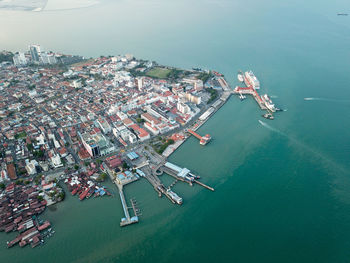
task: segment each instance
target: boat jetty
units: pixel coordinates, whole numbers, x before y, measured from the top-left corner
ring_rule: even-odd
[[[274,119],[273,113],[277,111],[282,111],[274,105],[270,97],[266,94],[262,95],[262,96],[256,91],[260,89],[260,83],[259,81],[252,71],[251,70],[244,73],[244,76],[240,73],[238,75],[239,80],[241,80],[243,76],[244,84],[245,82],[246,87],[241,87],[237,86],[234,90],[234,94],[238,95],[241,100],[245,99],[245,95],[252,95],[255,100],[258,104],[260,108],[260,109],[265,110],[268,112],[262,116],[267,119]]]
[[[198,139],[199,139],[199,143],[202,145],[206,145],[211,139],[211,136],[208,134],[204,135],[206,136],[201,136],[197,133],[190,129],[187,130],[188,132],[189,133]]]

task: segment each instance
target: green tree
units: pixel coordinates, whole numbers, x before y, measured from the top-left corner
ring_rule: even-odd
[[[32,152],[34,153],[32,154],[36,157],[42,158],[44,155],[44,150],[43,152],[40,148],[40,150]]]
[[[37,175],[34,179],[35,184],[38,185],[40,182],[42,175],[38,174],[40,175]]]
[[[62,191],[58,194],[58,198],[61,200],[64,200],[65,196],[65,192],[63,191]]]
[[[28,150],[32,152],[34,148],[32,143],[28,144],[27,145]]]
[[[101,173],[98,178],[97,180],[101,182],[106,180],[107,176],[107,174],[105,173]]]
[[[136,118],[137,123],[143,123],[146,121],[144,119],[140,118]]]
[[[122,167],[124,168],[122,169],[126,169],[129,168],[128,164],[124,161]]]
[[[23,183],[23,179],[20,179],[16,180],[15,184],[18,185]]]

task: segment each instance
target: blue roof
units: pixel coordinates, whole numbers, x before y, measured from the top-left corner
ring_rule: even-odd
[[[136,159],[140,156],[134,152],[131,152],[127,154],[127,157],[132,160]]]
[[[125,173],[124,171],[125,175],[129,177],[133,175],[132,174],[130,171],[125,171]]]

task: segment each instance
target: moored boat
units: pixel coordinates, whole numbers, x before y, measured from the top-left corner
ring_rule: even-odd
[[[274,117],[271,113],[267,113],[261,116],[267,119],[273,120],[274,118]]]

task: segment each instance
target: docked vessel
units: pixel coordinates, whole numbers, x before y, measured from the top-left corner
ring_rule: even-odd
[[[261,96],[261,98],[263,101],[267,109],[271,111],[271,112],[275,112],[276,111],[276,107],[275,106],[272,102],[272,101],[267,94],[263,94],[265,95]]]
[[[242,87],[236,86],[235,90],[234,88],[234,93],[238,95],[240,99],[241,100],[245,99],[245,95],[252,95],[258,104],[260,108],[260,109],[265,110],[268,112],[262,116],[267,119],[274,119],[274,116],[271,114],[278,111],[285,111],[275,106],[270,97],[266,94],[262,95],[259,94],[257,90],[258,89],[260,88],[260,82],[251,70],[244,72],[244,82],[246,86],[247,87]],[[313,98],[304,98],[305,100],[309,100]]]
[[[260,83],[259,81],[251,70],[246,72],[245,71],[244,80],[244,81],[248,88],[249,87],[253,87],[255,89],[260,89]]]
[[[271,113],[267,113],[261,116],[267,119],[273,120],[274,118],[274,117]]]
[[[240,93],[239,97],[242,102],[246,97],[247,96],[245,96],[241,93]]]
[[[179,197],[176,193],[169,189],[167,189],[166,193],[167,191],[167,193],[171,198],[173,200],[178,204],[181,205],[183,201],[181,197]]]
[[[238,76],[237,74],[238,81],[243,82],[244,82],[244,78],[243,73],[242,71],[238,71]]]

